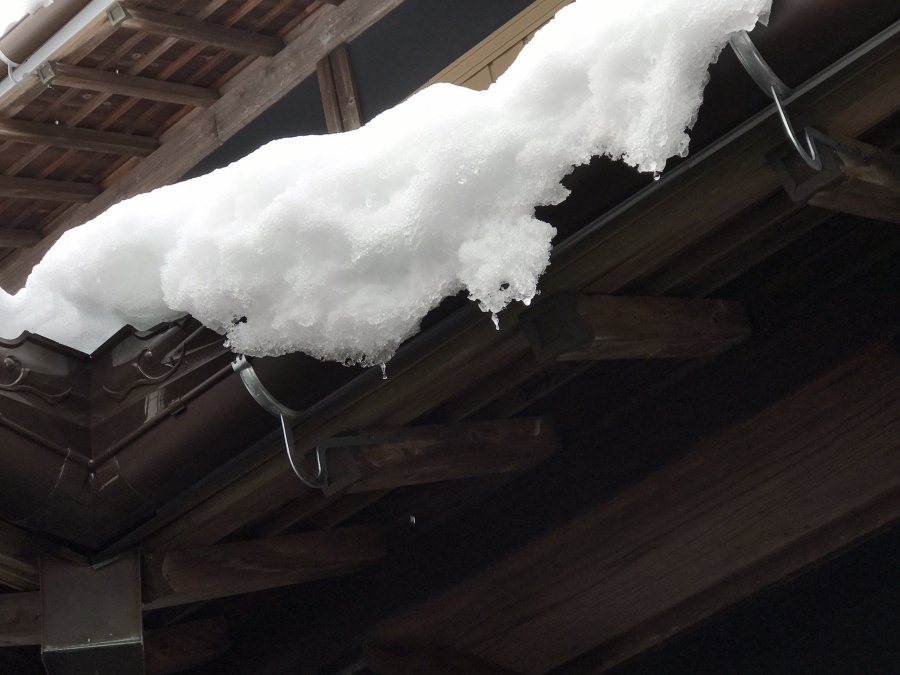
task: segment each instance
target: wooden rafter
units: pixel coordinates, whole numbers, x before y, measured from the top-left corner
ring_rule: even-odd
[[[400,648],[370,645],[365,648],[365,660],[370,670],[381,675],[459,675],[463,673],[467,675],[520,675],[516,672],[455,650],[433,646],[421,646]]]
[[[33,230],[11,229],[0,229],[0,248],[27,248],[36,245],[42,238],[42,233]]]
[[[19,590],[29,590],[37,588],[39,576],[38,561],[42,556],[77,562],[84,559],[63,547],[7,523],[0,521],[0,585]]]
[[[294,584],[346,574],[383,557],[385,553],[384,534],[379,528],[361,526],[291,535],[257,541],[238,542],[190,550],[148,554],[144,558],[144,609],[155,609]]]
[[[41,66],[38,72],[43,83],[48,85],[135,97],[149,100],[203,108],[208,108],[219,99],[219,93],[214,90],[196,86],[94,69],[54,62],[47,62]]]
[[[159,148],[159,140],[128,134],[100,131],[17,120],[6,119],[0,121],[0,140],[5,140],[31,144],[107,153],[128,156],[147,157]]]
[[[643,297],[626,297],[580,294],[558,294],[522,314],[519,318],[539,360],[581,360],[671,358],[713,356],[750,338],[751,328],[744,308],[738,303],[715,300]]]
[[[0,176],[0,196],[5,197],[24,199],[34,199],[67,202],[89,202],[100,194],[100,188],[94,184],[77,182],[48,180],[6,176]]]
[[[154,10],[128,4],[116,3],[106,11],[115,26],[196,43],[200,43],[223,50],[255,56],[275,56],[285,45],[280,38],[215,24],[189,17]]]

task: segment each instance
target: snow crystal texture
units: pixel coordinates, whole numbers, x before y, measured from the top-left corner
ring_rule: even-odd
[[[124,201],[92,221],[65,234],[32,273],[25,287],[15,296],[0,292],[0,336],[15,337],[27,329],[89,353],[126,323],[143,329],[188,313],[225,336],[232,350],[256,356],[301,351],[320,358],[371,364],[387,361],[403,340],[417,332],[422,317],[445,297],[463,290],[487,312],[497,313],[514,300],[529,302],[548,263],[553,228],[533,217],[535,205],[560,203],[568,194],[559,181],[575,166],[603,153],[647,171],[662,171],[667,158],[687,153],[688,133],[698,112],[709,66],[734,31],[753,28],[772,0],[580,0],[564,9],[532,39],[509,70],[485,92],[444,84],[431,86],[357,130],[341,134],[281,139],[216,172]]]

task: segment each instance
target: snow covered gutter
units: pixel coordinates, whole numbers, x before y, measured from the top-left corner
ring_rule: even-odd
[[[4,76],[0,84],[0,100],[26,76],[66,44],[74,36],[101,15],[113,0],[56,0],[52,3],[25,18],[0,40],[0,50],[7,58],[21,65],[15,69],[14,77],[10,77],[9,70],[5,63],[0,63],[0,75]]]

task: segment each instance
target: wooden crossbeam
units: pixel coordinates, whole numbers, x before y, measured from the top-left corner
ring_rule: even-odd
[[[378,528],[361,526],[290,535],[262,540],[231,543],[190,550],[153,553],[145,556],[143,561],[144,609],[155,609],[278,587],[347,574],[381,558],[385,553],[384,533]]]
[[[392,647],[369,645],[363,650],[368,669],[381,675],[458,675],[462,673],[469,675],[518,675],[517,672],[497,665],[485,660],[451,649],[436,646]]]
[[[172,37],[191,42],[204,44],[227,51],[256,56],[275,56],[284,46],[283,41],[278,37],[259,34],[222,25],[218,25],[193,18],[149,9],[137,6],[116,3],[107,10],[107,15],[114,26],[167,37]]]
[[[77,182],[47,180],[7,176],[0,176],[0,196],[14,198],[69,202],[89,202],[100,194],[100,188],[94,184]]]
[[[188,670],[202,665],[227,652],[231,647],[226,620],[220,617],[183,623],[146,632],[144,639],[145,665],[145,675],[167,675]]]
[[[823,168],[819,173],[809,168],[791,147],[786,146],[769,155],[769,160],[791,199],[834,211],[900,224],[900,154],[884,151],[874,146],[850,139],[839,139],[840,149],[818,143]]]
[[[346,44],[340,44],[326,57],[317,64],[317,73],[328,132],[335,133],[356,129],[362,125],[362,118],[349,52]]]
[[[41,644],[41,600],[39,591],[0,594],[0,647],[11,647]]]
[[[204,108],[211,107],[219,98],[219,93],[215,90],[177,83],[93,69],[54,62],[46,62],[39,68],[38,73],[43,83],[49,86],[59,86],[134,97],[150,100]]]
[[[560,293],[537,305],[519,317],[539,361],[699,357],[715,355],[749,338],[752,331],[746,313],[740,304],[716,300],[643,297],[623,297],[599,295]]]
[[[33,230],[13,229],[0,229],[0,248],[27,248],[37,244],[42,238],[41,233]]]
[[[354,455],[362,477],[348,488],[350,492],[390,489],[412,485],[521,471],[536,465],[556,452],[559,447],[559,440],[547,418],[526,418],[518,419],[416,427],[368,434],[375,442],[357,449]]]
[[[159,147],[159,140],[134,135],[69,127],[62,125],[54,125],[10,119],[0,119],[0,139],[32,144],[108,153],[117,155],[147,157]]]
[[[57,558],[74,562],[84,561],[82,557],[57,544],[4,522],[0,522],[0,585],[17,590],[31,590],[37,588],[39,579],[38,560],[42,557]]]

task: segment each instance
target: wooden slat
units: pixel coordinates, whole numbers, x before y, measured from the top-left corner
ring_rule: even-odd
[[[0,647],[36,645],[41,644],[41,606],[40,593],[36,591],[29,592],[0,594]]]
[[[357,90],[347,45],[343,42],[333,50],[329,57],[332,64],[332,70],[335,86],[335,92],[339,104],[344,132],[359,128],[362,124],[362,114],[359,106]]]
[[[326,127],[329,133],[339,133],[343,131],[343,123],[334,80],[333,65],[330,57],[326,56],[318,62],[316,70],[326,123]]]
[[[42,81],[49,86],[65,87],[140,98],[154,101],[206,108],[214,104],[219,98],[219,93],[214,90],[195,86],[112,72],[53,62],[49,62],[42,65],[38,71]]]
[[[203,44],[227,51],[257,56],[275,56],[284,46],[283,41],[278,37],[259,34],[222,25],[218,25],[193,18],[154,10],[128,4],[124,5],[117,3],[107,11],[115,18],[115,25],[142,32]]]
[[[148,554],[144,558],[144,609],[155,609],[284,586],[346,574],[383,557],[385,553],[384,534],[379,528],[360,526],[279,537],[256,541],[238,542],[191,550]]]
[[[551,297],[520,315],[520,320],[540,361],[559,360],[593,360],[698,357],[715,355],[750,338],[751,330],[746,313],[740,304],[715,300],[644,297],[623,297],[565,293]]]
[[[11,229],[0,229],[0,248],[27,248],[32,246],[41,241],[42,237],[41,233],[33,230]]]
[[[67,211],[46,228],[47,236],[41,244],[26,252],[21,251],[5,259],[0,267],[0,287],[13,291],[21,287],[35,265],[64,232],[95,217],[119,201],[178,180],[190,169],[293,89],[316,70],[316,64],[330,52],[333,45],[351,41],[405,0],[345,0],[338,6],[321,6],[313,15],[285,38],[286,47],[271,59],[261,59],[246,69],[238,80],[223,87],[223,97],[208,110],[196,110],[163,136],[161,148],[92,203],[80,209]],[[323,43],[321,36],[332,36]]]
[[[422,646],[401,648],[370,645],[365,648],[365,660],[370,670],[381,675],[467,675],[517,675],[516,672],[493,664],[481,659],[449,649],[433,646]]]
[[[0,176],[0,196],[14,198],[69,202],[89,202],[100,194],[100,188],[94,184],[88,183],[36,179],[7,176]]]
[[[359,447],[355,456],[362,475],[361,479],[349,487],[350,492],[381,490],[425,483],[515,472],[534,466],[549,457],[559,449],[559,440],[547,418],[531,418],[406,428],[399,430],[373,433],[372,437],[398,440]]]
[[[0,123],[0,139],[32,144],[122,155],[145,157],[150,155],[160,146],[156,139],[126,134],[69,127],[62,125],[54,125],[7,119],[2,119]]]
[[[224,618],[213,618],[183,623],[169,627],[148,631],[144,635],[144,648],[146,664],[146,675],[166,675],[185,671],[202,665],[227,652],[231,646],[228,634],[228,626]]]
[[[900,517],[900,500],[885,497],[900,492],[900,359],[892,347],[885,344],[837,368],[778,403],[696,447],[688,455],[507,558],[503,563],[383,623],[371,634],[374,641],[387,644],[427,643],[430,639],[527,673],[543,673],[593,649],[604,669],[635,651],[616,656],[610,649],[634,631],[641,631],[640,650],[694,623],[769,584],[773,575],[764,571],[767,561],[777,559],[779,579]],[[649,621],[710,591],[722,601],[699,603],[696,614],[677,614],[678,623],[646,629]],[[800,555],[813,532],[817,541],[815,556]],[[742,579],[738,596],[721,592],[734,579]],[[602,672],[588,668],[572,672]]]

